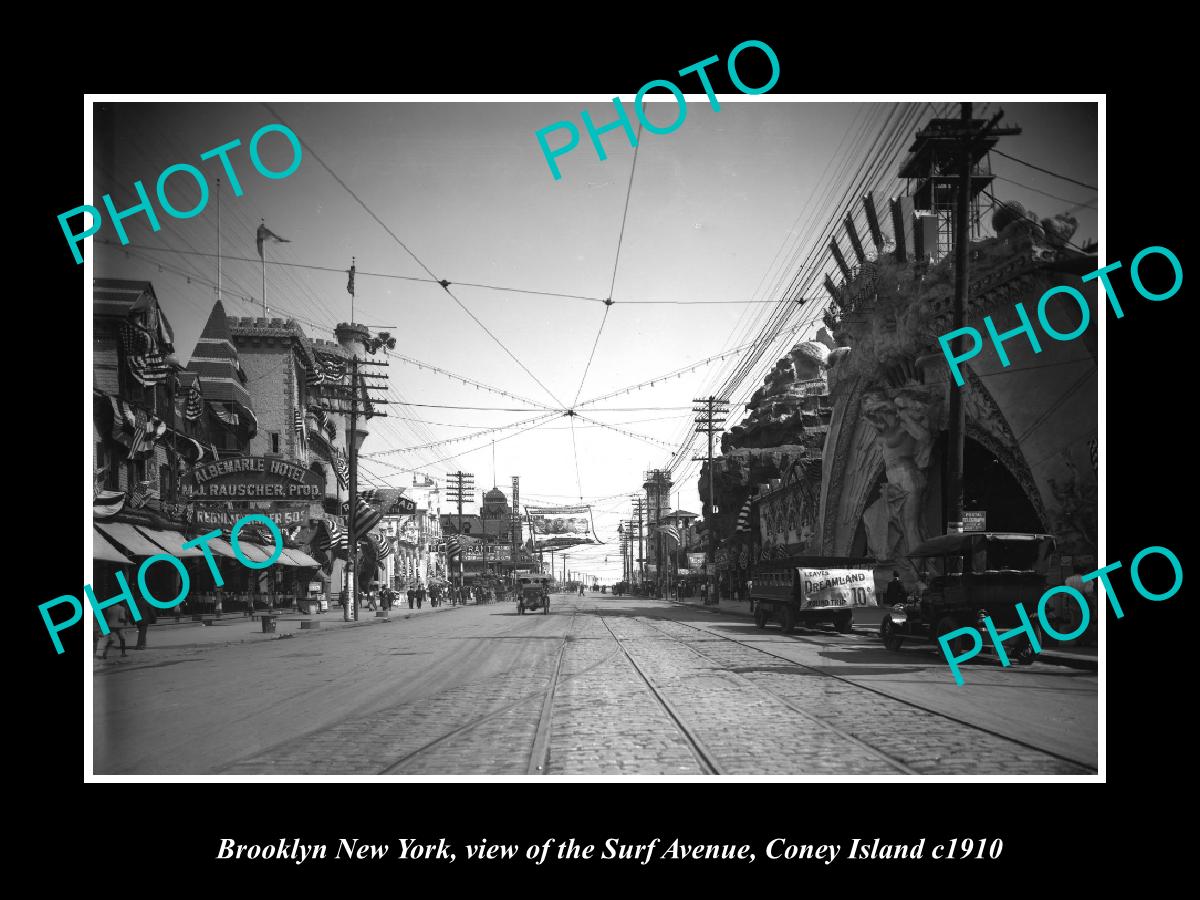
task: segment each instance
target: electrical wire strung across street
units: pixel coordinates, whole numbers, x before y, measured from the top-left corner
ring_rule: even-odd
[[[307,143],[300,139],[302,145],[330,175],[398,245],[402,247],[425,272],[439,283],[443,289],[468,316],[524,371],[541,387],[560,408],[564,405],[551,390],[519,360],[516,356],[450,289],[450,282],[437,277],[433,272],[358,196]],[[264,103],[264,107],[282,123],[286,124],[280,115],[268,105]]]
[[[417,367],[420,370],[428,370],[465,384],[470,384],[475,387],[515,400],[531,404],[533,406],[549,410],[553,408],[529,398],[496,388],[470,378],[403,355],[390,350],[384,350],[387,356]]]
[[[615,255],[613,269],[608,298],[606,300],[605,310],[575,396],[572,402],[572,408],[577,403],[585,382],[612,305],[622,246],[632,188],[642,133],[642,127],[639,121],[637,137],[634,146],[634,152]]]
[[[374,458],[395,453],[410,452],[473,439],[484,435],[496,433],[532,423],[544,422],[552,418],[559,418],[562,414],[558,411],[551,411],[550,413],[506,425],[483,429],[468,435],[436,441],[418,446],[397,448],[358,454],[360,458]]]
[[[576,412],[574,416],[600,427],[658,446],[671,449],[672,445],[660,440],[616,427],[590,418]]]

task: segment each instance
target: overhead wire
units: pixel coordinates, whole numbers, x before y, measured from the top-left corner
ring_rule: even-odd
[[[427,274],[438,281],[444,291],[529,377],[535,381],[560,408],[565,408],[563,404],[547,386],[464,304],[450,289],[450,283],[443,279],[438,279],[434,273],[358,196],[311,147],[300,138],[297,138],[303,147],[309,151],[319,164],[399,246],[407,252]],[[264,107],[283,124],[288,124],[269,104],[263,103]]]

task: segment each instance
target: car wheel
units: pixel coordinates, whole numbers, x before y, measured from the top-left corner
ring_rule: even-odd
[[[942,652],[940,637],[958,629],[960,624],[951,617],[946,616],[938,621],[934,630],[935,642],[938,652]],[[949,651],[956,657],[962,656],[967,647],[967,636],[959,636],[951,641],[948,646]]]
[[[903,641],[902,637],[897,634],[894,624],[890,618],[886,618],[881,622],[880,631],[881,638],[886,649],[890,651],[897,651],[901,648]]]

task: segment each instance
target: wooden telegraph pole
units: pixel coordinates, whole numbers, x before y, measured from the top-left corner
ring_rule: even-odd
[[[694,399],[693,403],[705,404],[698,408],[694,407],[693,412],[698,414],[696,420],[698,433],[704,433],[707,437],[707,465],[709,489],[709,514],[705,517],[708,524],[708,545],[706,557],[707,580],[709,584],[709,598],[714,597],[716,541],[715,515],[718,511],[714,490],[713,455],[713,439],[715,434],[722,431],[728,412],[729,401],[711,396],[706,398]],[[703,458],[693,457],[693,461],[704,461]]]
[[[954,234],[954,264],[955,284],[952,312],[952,329],[958,333],[964,328],[969,280],[970,212],[973,171],[978,148],[995,137],[1022,133],[1020,128],[994,128],[1004,112],[1000,111],[985,124],[972,119],[972,103],[964,102],[961,106],[959,128],[950,131],[940,130],[935,134],[937,138],[954,140],[957,157],[957,189]],[[965,414],[962,392],[964,388],[951,384],[949,401],[949,440],[947,468],[946,509],[947,533],[961,533],[963,529]],[[961,357],[963,335],[958,334],[950,341],[953,354]],[[922,131],[917,138],[935,136]]]

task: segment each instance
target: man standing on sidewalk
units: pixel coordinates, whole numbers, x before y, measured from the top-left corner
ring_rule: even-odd
[[[141,619],[137,624],[138,639],[135,649],[139,650],[143,650],[147,649],[146,642],[147,633],[149,625],[156,621],[157,617],[153,604],[147,604]]]
[[[407,594],[408,602],[410,609],[414,608],[416,597],[416,590],[410,585],[407,590]]]

